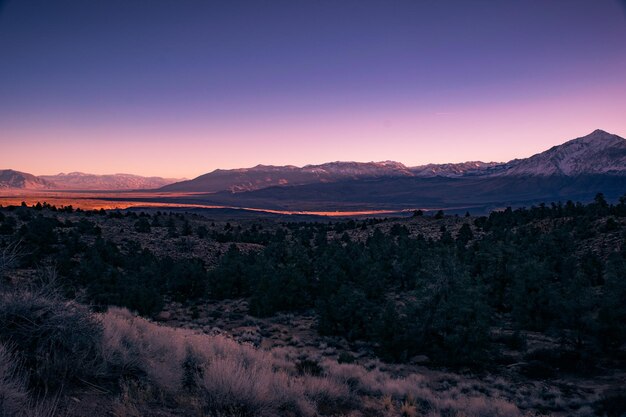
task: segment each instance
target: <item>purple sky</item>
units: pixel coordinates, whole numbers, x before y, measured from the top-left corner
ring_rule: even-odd
[[[74,171],[191,177],[216,169],[268,164],[303,164],[342,160],[396,160],[409,165],[470,160],[506,160],[529,155],[600,128],[626,137],[626,9],[624,2],[607,0],[382,1],[202,1],[116,0],[98,1],[0,0],[0,167],[40,174]]]

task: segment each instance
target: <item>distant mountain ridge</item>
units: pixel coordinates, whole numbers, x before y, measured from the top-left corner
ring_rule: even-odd
[[[37,176],[27,173],[8,169],[6,170],[0,170],[0,189],[49,190],[69,190],[102,191],[154,189],[180,180],[157,177],[144,177],[136,175],[125,174],[100,175],[77,172]]]
[[[0,170],[0,189],[49,189],[54,187],[55,185],[48,181],[30,174],[10,169]]]
[[[307,165],[303,167],[285,166],[258,165],[254,167],[228,170],[218,169],[191,180],[176,183],[163,187],[160,191],[199,192],[217,192],[221,191],[240,192],[251,191],[274,186],[289,186],[331,182],[342,180],[378,177],[412,176],[411,172],[403,164],[391,161],[379,162],[360,163],[354,162],[332,162],[319,165]]]
[[[410,168],[410,170],[416,177],[431,177],[436,176],[449,177],[453,177],[476,174],[481,174],[485,172],[485,170],[503,165],[502,163],[495,162],[469,161],[468,162],[458,163],[434,164],[429,164]]]
[[[555,176],[606,175],[626,175],[626,140],[620,137],[601,130],[596,130],[590,134],[553,147],[546,151],[524,159],[516,159],[505,163],[474,161],[460,163],[430,164],[414,167],[407,167],[400,162],[389,161],[361,163],[357,162],[334,162],[318,165],[307,165],[303,167],[289,166],[273,166],[259,165],[254,167],[229,170],[216,170],[193,179],[164,186],[160,191],[197,192],[214,193],[224,191],[235,193],[254,191],[276,186],[295,186],[339,182],[364,179],[417,177],[421,178],[438,177],[453,178],[470,176]]]
[[[437,176],[454,177],[474,172],[499,165],[500,163],[475,161],[462,163],[432,164],[415,167],[408,167],[401,163],[393,161],[369,162],[345,162],[337,161],[318,165],[307,165],[303,167],[258,165],[254,167],[228,170],[219,169],[190,180],[165,186],[160,191],[197,192],[212,192],[229,191],[234,193],[252,191],[275,186],[292,186],[353,180],[379,178],[408,177],[428,177]]]
[[[392,161],[370,162],[335,162],[299,167],[290,165],[284,166],[258,165],[254,167],[226,170],[218,169],[190,180],[179,181],[160,177],[143,177],[129,174],[97,175],[77,172],[37,177],[27,173],[11,170],[0,171],[0,189],[122,190],[153,190],[166,192],[225,193],[243,194],[278,187],[294,191],[297,187],[330,184],[344,184],[356,181],[384,179],[386,183],[398,183],[405,179],[447,178],[452,179],[474,178],[563,177],[623,177],[626,182],[626,140],[616,135],[595,129],[591,134],[574,139],[527,158],[513,160],[505,163],[474,161],[459,163],[436,164],[408,167],[401,163]],[[497,181],[498,186],[506,188],[505,181]],[[620,180],[611,180],[611,184],[619,186]],[[552,181],[553,184],[564,184],[564,181]],[[407,187],[415,181],[404,181]]]
[[[171,179],[159,177],[146,177],[129,174],[118,174],[102,175],[90,174],[79,172],[73,172],[69,173],[62,173],[55,175],[43,175],[38,177],[54,184],[54,188],[72,190],[127,190],[150,189],[159,188],[172,183],[179,181],[179,179]]]

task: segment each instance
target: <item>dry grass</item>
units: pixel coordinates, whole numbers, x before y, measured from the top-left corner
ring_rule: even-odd
[[[15,355],[1,343],[0,346],[0,415],[5,416],[9,416],[14,415],[28,403],[28,395],[26,387],[26,382],[23,377],[18,371]]]
[[[376,369],[368,371],[360,365],[342,364],[327,360],[323,365],[329,378],[351,386],[355,393],[368,396],[383,397],[383,408],[392,408],[395,400],[400,404],[400,415],[426,415],[431,416],[450,415],[454,416],[461,415],[468,417],[512,417],[524,415],[516,405],[503,398],[495,397],[481,392],[473,386],[471,382],[460,378],[452,384],[446,385],[433,378],[418,374],[411,374],[403,378],[392,377],[389,373]]]
[[[125,309],[111,308],[108,312],[94,316],[75,304],[41,294],[24,292],[19,295],[2,294],[4,316],[30,314],[29,324],[35,318],[47,317],[36,326],[18,326],[18,335],[32,333],[26,340],[36,340],[40,346],[59,351],[51,355],[69,382],[77,375],[90,375],[90,383],[102,384],[110,389],[103,399],[110,411],[119,416],[141,416],[159,410],[159,415],[215,416],[302,416],[337,415],[407,416],[512,417],[524,415],[516,405],[501,395],[505,382],[499,381],[483,384],[471,379],[447,374],[440,378],[430,374],[412,373],[400,378],[383,369],[383,365],[375,361],[367,367],[355,364],[339,364],[335,360],[304,357],[301,349],[294,347],[275,348],[267,351],[231,339],[222,335],[208,335],[187,329],[167,327],[136,316]],[[34,404],[28,388],[27,373],[20,374],[14,359],[17,353],[25,354],[25,347],[18,345],[11,351],[0,344],[0,417],[53,416],[57,407],[57,400]],[[80,338],[89,337],[90,343],[66,343],[75,339],[65,334],[76,324]],[[312,374],[300,370],[297,363],[315,363],[319,368]],[[98,330],[94,333],[82,332],[80,325],[96,323]],[[84,352],[94,352],[93,340],[97,342],[98,361]],[[549,401],[558,402],[558,393],[554,393]],[[77,322],[70,320],[77,313],[82,318]],[[52,337],[55,343],[40,343]],[[75,357],[67,353],[77,348]]]
[[[400,414],[404,417],[416,417],[417,415],[417,407],[414,399],[409,395],[402,403],[400,409]]]
[[[23,252],[21,248],[21,241],[10,243],[1,249],[0,250],[0,281],[2,281],[6,272],[13,268],[14,268],[21,256],[23,256]]]
[[[47,393],[74,384],[78,381],[97,378],[102,372],[102,358],[100,354],[101,341],[101,333],[99,324],[85,306],[62,300],[55,291],[46,288],[35,290],[22,289],[0,293],[0,342],[10,343],[17,358],[23,365],[27,375],[29,385]]]
[[[202,400],[202,409],[209,414],[259,415],[264,416],[281,415],[288,411],[301,415],[315,415],[317,404],[349,399],[351,394],[347,386],[333,379],[322,377],[300,376],[293,371],[293,364],[277,361],[271,353],[238,343],[223,336],[210,336],[183,329],[177,329],[158,325],[132,315],[127,310],[113,308],[101,316],[104,329],[103,341],[106,360],[115,367],[146,376],[157,388],[173,398],[183,398],[189,403],[189,395],[181,397],[181,393],[192,391]],[[189,380],[195,382],[190,390]]]
[[[31,398],[27,388],[27,381],[23,373],[20,372],[19,363],[14,353],[4,345],[0,343],[0,416],[5,417],[54,417],[57,413],[58,397],[54,396],[48,400],[38,401]]]
[[[409,416],[423,415],[434,416],[442,415],[476,417],[512,417],[524,415],[515,405],[501,398],[493,398],[460,379],[447,386],[422,375],[412,374],[404,378],[394,378],[389,373],[376,369],[368,371],[360,365],[342,364],[329,360],[320,362],[323,371],[320,377],[297,373],[295,365],[298,356],[295,350],[283,348],[265,351],[237,342],[221,335],[211,336],[184,329],[165,327],[137,317],[122,309],[112,308],[101,319],[104,329],[103,342],[108,361],[121,367],[144,375],[166,394],[178,398],[179,405],[202,410],[203,415],[233,415],[242,416],[317,415],[321,407],[329,414],[360,409],[359,397],[381,398],[379,413],[395,413],[397,403],[400,415]]]

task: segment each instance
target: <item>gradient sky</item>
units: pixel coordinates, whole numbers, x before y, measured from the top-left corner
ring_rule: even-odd
[[[490,1],[378,0],[175,1],[145,0],[68,1],[0,0],[0,166],[38,174],[79,171],[103,174],[117,172],[190,178],[215,169],[270,164],[305,164],[341,160],[369,161],[394,160],[413,165],[471,160],[500,161],[527,156],[600,128],[626,137],[626,4],[615,0],[496,0]]]

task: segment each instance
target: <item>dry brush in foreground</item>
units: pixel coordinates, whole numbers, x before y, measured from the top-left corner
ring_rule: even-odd
[[[111,308],[108,312],[96,315],[78,303],[65,301],[52,290],[6,290],[0,297],[0,413],[3,417],[60,415],[77,416],[119,415],[134,416],[148,415],[247,416],[384,415],[469,416],[514,416],[522,414],[516,406],[502,398],[494,398],[460,385],[443,389],[434,386],[426,377],[414,374],[404,378],[395,378],[380,370],[367,370],[361,366],[321,360],[319,371],[311,372],[298,364],[297,352],[284,349],[261,350],[220,335],[207,335],[189,330],[166,327],[136,316],[125,309]],[[97,403],[99,407],[88,410],[87,402]]]

